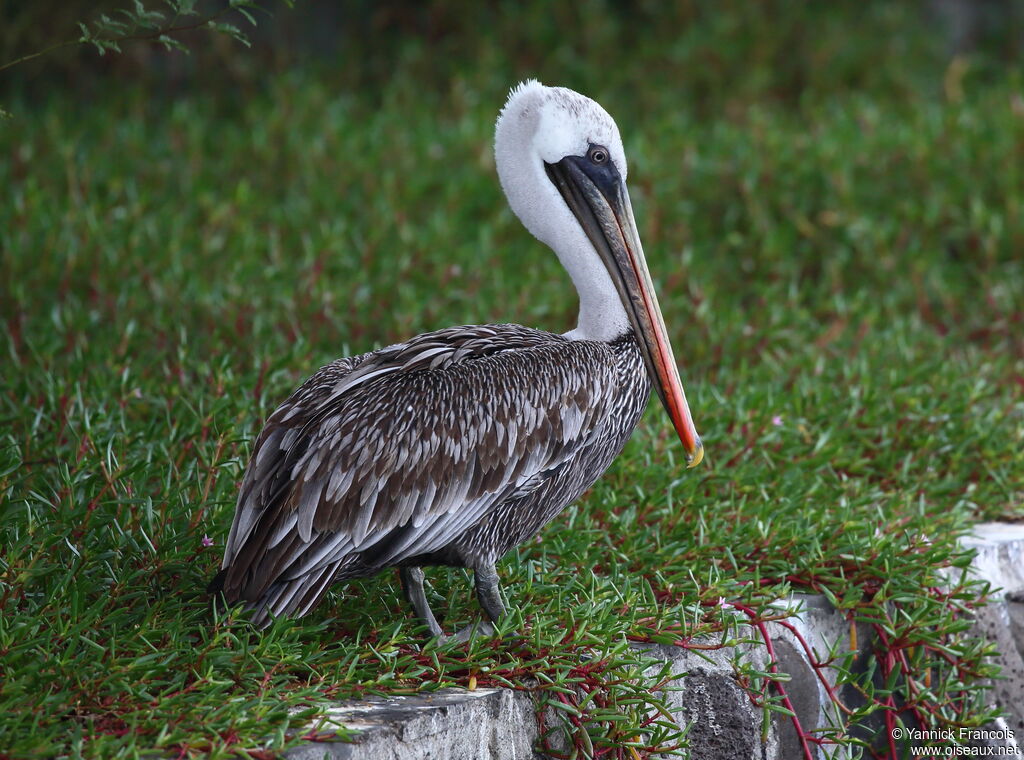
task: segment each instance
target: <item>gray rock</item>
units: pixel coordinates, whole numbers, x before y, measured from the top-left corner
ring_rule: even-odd
[[[330,709],[326,717],[328,722],[361,732],[353,743],[335,742],[312,742],[301,745],[284,753],[289,760],[454,760],[533,760],[538,733],[533,702],[527,694],[506,689],[483,689],[472,691],[446,689],[429,695],[343,702]]]
[[[670,662],[672,673],[683,675],[675,684],[681,690],[669,692],[667,700],[682,722],[690,726],[687,735],[691,760],[748,760],[752,758],[779,758],[775,730],[770,731],[767,742],[762,746],[762,713],[753,704],[748,694],[736,681],[732,659],[736,653],[736,649],[687,650],[672,646],[649,647],[660,659]],[[741,645],[746,656],[758,658],[757,667],[764,667],[761,650],[750,645]]]
[[[995,645],[997,652],[993,659],[1000,666],[1001,676],[991,685],[994,702],[1005,714],[1005,718],[986,728],[997,734],[1003,729],[1009,728],[1014,737],[1006,740],[981,740],[976,745],[1015,748],[1024,736],[1024,524],[989,523],[977,525],[963,543],[977,552],[971,567],[972,572],[992,585],[989,604],[975,612],[975,620],[970,632],[986,639]]]

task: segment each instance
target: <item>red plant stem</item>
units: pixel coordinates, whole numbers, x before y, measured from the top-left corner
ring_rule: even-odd
[[[775,620],[776,624],[783,626],[796,638],[802,649],[808,662],[812,667],[817,678],[824,688],[831,702],[848,715],[853,715],[853,711],[844,705],[833,687],[825,677],[821,670],[828,666],[818,661],[815,657],[807,641],[793,624],[782,620]]]
[[[733,602],[732,606],[745,614],[750,618],[751,622],[758,630],[764,642],[770,660],[768,666],[770,671],[775,675],[779,672],[776,662],[776,654],[765,622],[759,619],[756,611],[741,603]],[[809,737],[804,730],[794,707],[783,685],[778,681],[772,681],[780,695],[784,706],[792,713],[791,719],[799,741],[805,760],[814,760],[809,741]]]
[[[885,702],[890,709],[885,711],[885,717],[890,754],[890,758],[897,758],[894,733],[895,724],[894,717],[894,712],[896,708],[894,699],[891,694],[886,698]],[[891,654],[887,652],[885,656],[880,662],[883,673],[883,677],[887,680],[892,669]]]
[[[912,691],[911,675],[912,671],[909,662],[901,648],[895,646],[889,640],[881,626],[877,624],[872,624],[873,630],[885,649],[886,655],[883,662],[883,678],[888,679],[892,669],[894,661],[899,657],[899,666],[902,674],[907,683],[908,692]],[[914,704],[904,709],[909,709],[920,726],[926,726],[924,717]],[[926,706],[925,708],[933,719],[937,719],[938,715],[934,709]],[[897,709],[891,695],[888,699],[894,710]]]

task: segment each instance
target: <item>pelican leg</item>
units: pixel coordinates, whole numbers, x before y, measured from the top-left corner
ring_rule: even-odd
[[[505,608],[501,598],[498,577],[494,565],[481,568],[476,568],[474,572],[475,588],[478,600],[486,615],[490,620],[495,622],[505,614]],[[453,638],[456,642],[464,643],[478,635],[489,636],[494,634],[495,630],[491,622],[485,620],[467,626],[455,634]]]
[[[491,621],[496,622],[505,614],[506,610],[501,598],[498,576],[494,565],[475,569],[475,586],[477,597],[482,608]]]
[[[428,626],[432,636],[441,636],[443,632],[434,615],[427,601],[424,590],[424,571],[419,567],[402,567],[399,572],[404,596],[410,604],[418,617]]]

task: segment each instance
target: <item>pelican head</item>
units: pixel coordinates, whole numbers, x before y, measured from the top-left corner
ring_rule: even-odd
[[[638,234],[626,185],[627,167],[619,131],[612,117],[596,102],[569,89],[547,87],[532,79],[513,89],[497,121],[495,140],[496,164],[501,184],[513,211],[532,234],[553,249],[572,278],[580,298],[579,326],[566,337],[582,340],[612,340],[633,329],[641,348],[647,370],[686,450],[691,467],[703,459],[703,447],[694,426]]]

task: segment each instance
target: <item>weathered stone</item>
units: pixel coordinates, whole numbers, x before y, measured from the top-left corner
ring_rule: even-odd
[[[663,661],[671,663],[671,673],[683,676],[672,683],[676,689],[666,693],[666,701],[677,713],[683,728],[690,725],[687,736],[691,760],[743,760],[778,757],[777,741],[773,730],[766,744],[762,743],[762,712],[754,707],[748,694],[736,681],[732,659],[736,652],[732,649],[688,650],[672,646],[643,645],[644,649]],[[764,667],[761,650],[750,645],[742,645],[745,656],[758,658],[757,667]]]
[[[1024,592],[1024,524],[985,523],[974,526],[972,534],[963,540],[963,545],[975,549],[977,553],[972,563],[972,572],[979,577],[990,582],[993,587],[992,599],[1001,601],[1008,595],[1013,596]]]
[[[527,694],[506,689],[482,689],[474,691],[447,689],[429,695],[344,702],[331,709],[327,717],[332,722],[361,732],[353,743],[331,742],[308,743],[290,750],[284,754],[290,760],[460,760],[533,760],[538,733],[533,703]]]
[[[971,632],[994,644],[997,652],[993,659],[1000,666],[1001,676],[992,683],[993,703],[1005,713],[1005,719],[987,727],[997,731],[1004,727],[1010,728],[1015,737],[1007,741],[984,741],[976,743],[982,746],[1016,747],[1019,739],[1024,738],[1024,603],[1024,524],[989,523],[975,526],[970,537],[966,538],[963,543],[977,551],[971,567],[973,574],[992,584],[988,604],[975,612],[975,619]]]
[[[834,650],[841,656],[850,651],[849,623],[820,595],[795,594],[786,607],[796,613],[785,621],[796,630],[796,635],[786,626],[776,623],[768,625],[780,671],[790,676],[790,681],[784,685],[805,733],[815,731],[820,737],[822,729],[828,729],[841,720],[825,686],[806,656],[804,645],[810,648],[816,660],[823,661],[828,658],[828,653]],[[802,758],[802,749],[792,720],[778,715],[775,719],[779,732],[783,758]],[[835,674],[829,669],[824,669],[821,674],[830,688],[835,687]]]
[[[790,641],[780,638],[773,642],[779,670],[790,676],[790,682],[786,685],[788,697],[804,731],[809,731],[819,726],[822,715],[822,703],[820,691],[813,669],[807,661],[802,651],[797,649]],[[797,734],[795,725],[791,719],[781,716],[776,719],[780,740],[781,756],[785,758],[796,758],[802,756],[802,745]]]

